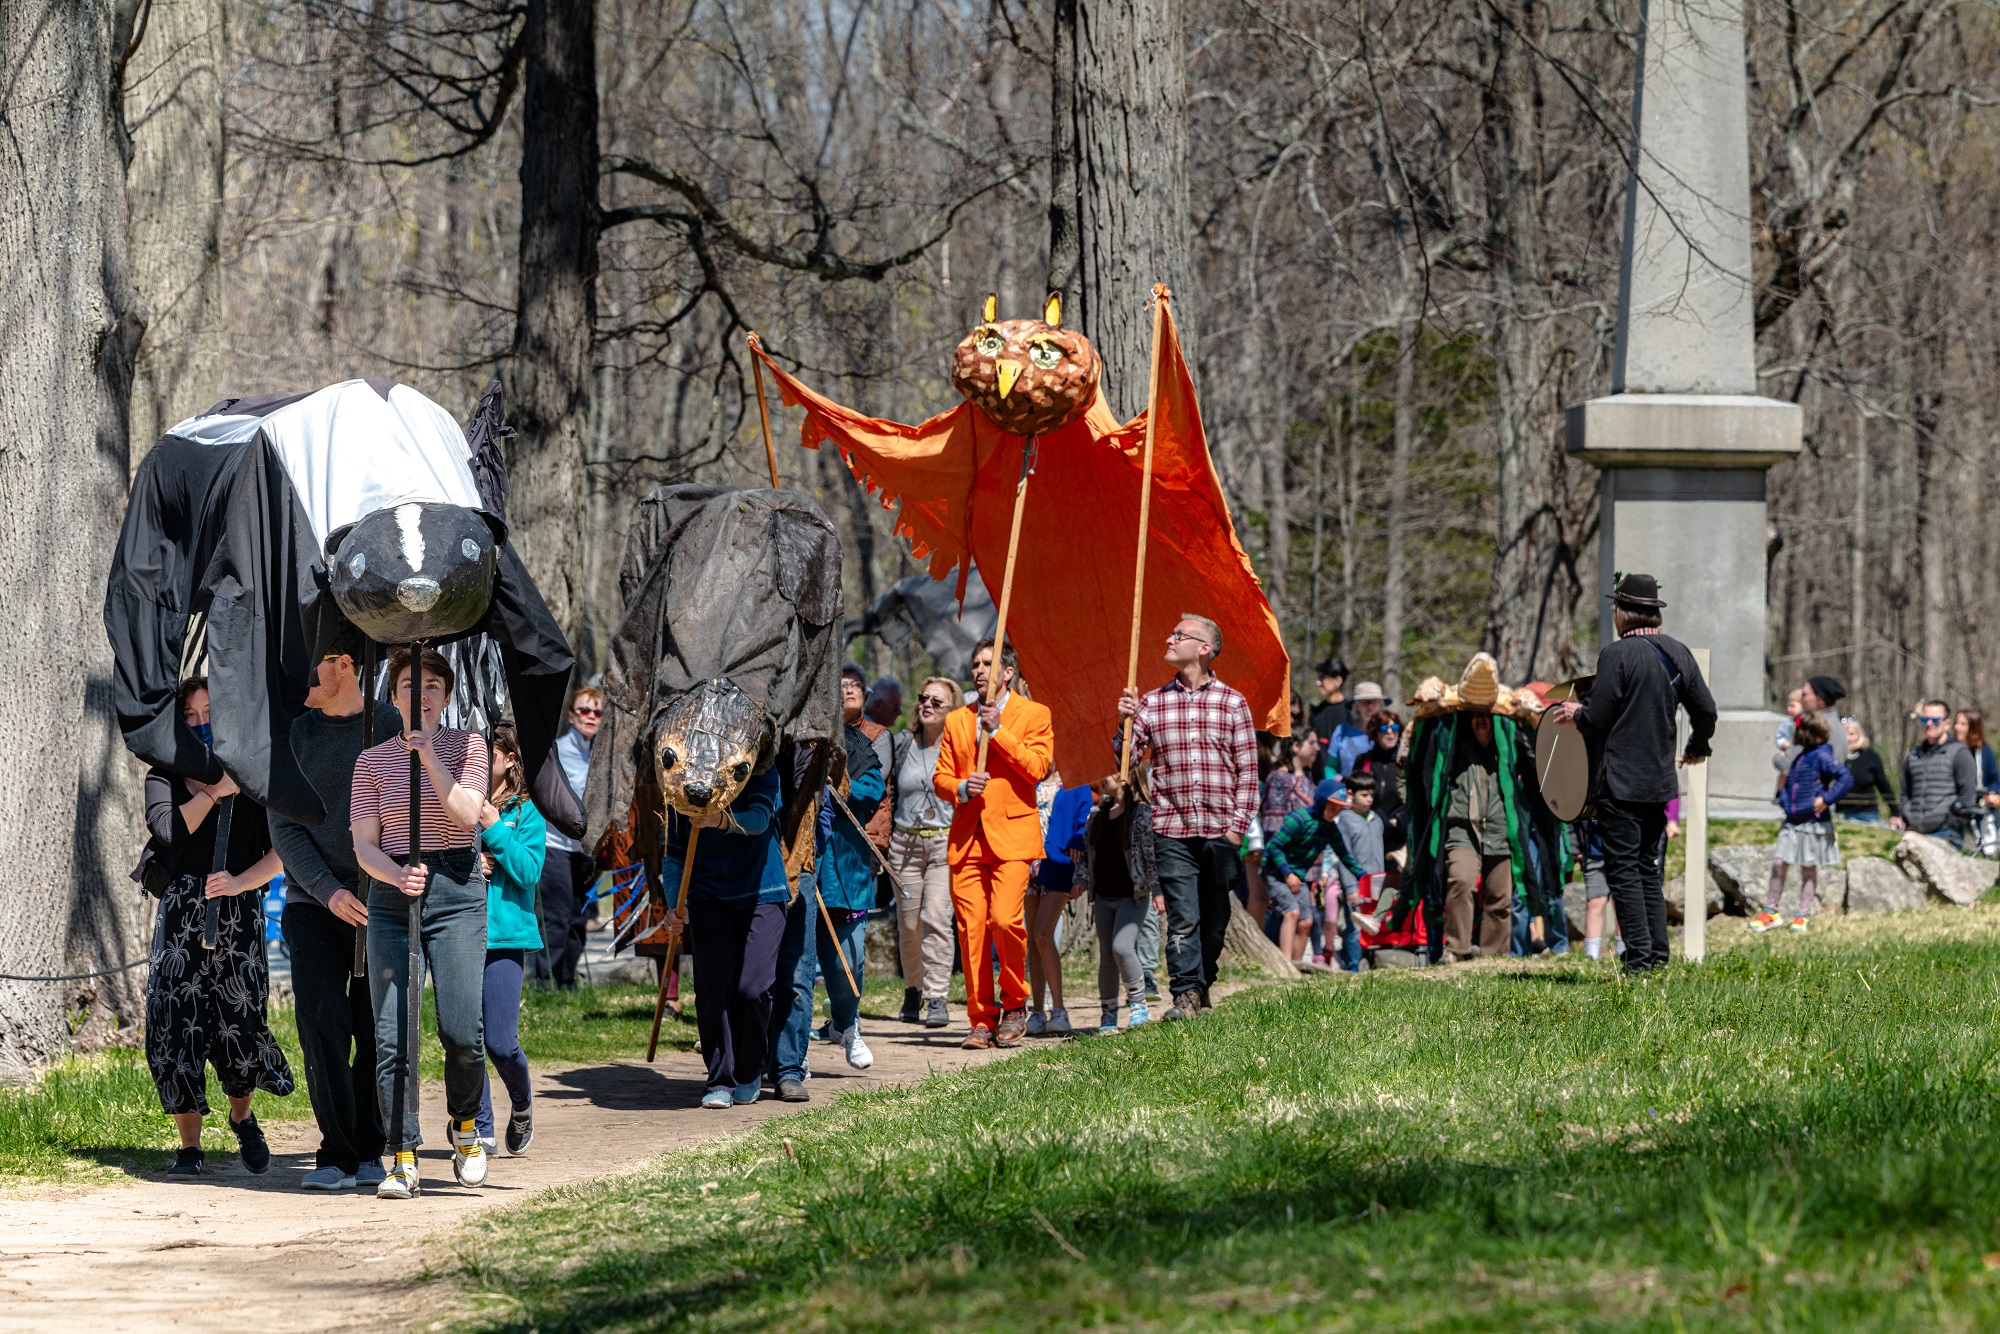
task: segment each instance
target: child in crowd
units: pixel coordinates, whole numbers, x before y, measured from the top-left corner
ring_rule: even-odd
[[[1150,810],[1142,783],[1136,775],[1128,788],[1115,774],[1102,782],[1102,794],[1072,847],[1077,885],[1090,889],[1099,948],[1098,986],[1101,1009],[1099,1034],[1115,1033],[1121,982],[1128,1010],[1128,1028],[1150,1021],[1138,942],[1148,903],[1160,896]]]
[[[1386,870],[1386,824],[1374,809],[1376,792],[1372,782],[1358,782],[1348,790],[1350,807],[1338,815],[1335,824],[1356,866],[1335,859],[1336,878],[1328,881],[1325,902],[1325,922],[1340,925],[1340,940],[1336,951],[1331,930],[1327,934],[1327,950],[1321,961],[1330,963],[1337,959],[1343,970],[1358,971],[1361,959],[1359,932],[1355,918],[1355,900],[1361,876],[1381,874]]]
[[[1789,923],[1792,932],[1805,933],[1813,911],[1818,868],[1841,864],[1838,843],[1832,821],[1833,807],[1852,785],[1851,773],[1835,759],[1826,724],[1816,713],[1806,712],[1796,719],[1793,741],[1795,753],[1779,794],[1785,817],[1775,848],[1766,908],[1751,924],[1752,931],[1762,932],[1781,924],[1778,911],[1789,864],[1800,865],[1801,887],[1798,910]]]
[[[1601,959],[1605,932],[1606,909],[1610,901],[1608,880],[1605,870],[1605,856],[1600,832],[1594,817],[1577,820],[1574,826],[1578,857],[1582,872],[1586,898],[1585,929],[1585,949],[1588,960]],[[1615,917],[1610,925],[1616,930]],[[1617,950],[1622,953],[1622,942]]]
[[[1312,897],[1305,880],[1329,849],[1338,863],[1354,874],[1361,871],[1336,824],[1337,816],[1350,805],[1349,791],[1338,778],[1325,779],[1317,786],[1313,807],[1293,812],[1266,842],[1263,872],[1274,910],[1282,913],[1279,946],[1289,959],[1301,957],[1298,915]]]
[[[528,1065],[519,1040],[520,1005],[528,956],[545,946],[535,909],[547,849],[545,821],[530,798],[516,727],[508,720],[495,723],[490,744],[490,794],[479,815],[482,870],[487,878],[487,927],[482,1006],[486,1057],[499,1074],[512,1103],[504,1137],[509,1155],[524,1155],[533,1137],[532,1094]],[[489,1082],[482,1090],[477,1124],[482,1142],[490,1149],[495,1145],[495,1121]]]

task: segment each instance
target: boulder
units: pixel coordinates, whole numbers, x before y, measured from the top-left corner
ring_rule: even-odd
[[[1959,853],[1946,841],[1910,831],[1899,843],[1894,852],[1895,862],[1905,873],[1935,897],[1960,906],[1969,906],[1978,900],[1995,882],[1996,864]]]
[[[1709,856],[1711,882],[1717,885],[1725,899],[1726,909],[1731,915],[1748,916],[1762,910],[1768,889],[1770,865],[1775,844],[1712,847]]]
[[[1685,875],[1675,877],[1663,886],[1667,916],[1670,923],[1679,924],[1685,920]],[[1727,905],[1724,894],[1717,882],[1717,877],[1711,874],[1706,882],[1707,917],[1712,917],[1725,913]]]
[[[1926,901],[1925,888],[1908,877],[1889,859],[1874,857],[1856,857],[1846,864],[1847,881],[1846,911],[1851,914],[1901,911],[1922,907]]]
[[[1580,881],[1567,884],[1564,888],[1564,908],[1572,943],[1582,941],[1586,935],[1586,893],[1584,885]]]

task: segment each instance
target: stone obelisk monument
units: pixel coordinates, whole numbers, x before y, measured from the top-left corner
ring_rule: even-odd
[[[1640,63],[1634,94],[1634,144],[1626,204],[1612,393],[1567,409],[1567,451],[1600,469],[1600,592],[1609,593],[1616,572],[1645,571],[1660,579],[1669,634],[1712,652],[1711,686],[1721,713],[1709,778],[1713,801],[1770,804],[1776,776],[1769,759],[1779,718],[1766,707],[1766,470],[1801,448],[1802,413],[1797,405],[1757,396],[1753,335],[1746,72],[1741,0],[1643,0]],[[1609,602],[1600,610],[1600,643],[1613,638]]]

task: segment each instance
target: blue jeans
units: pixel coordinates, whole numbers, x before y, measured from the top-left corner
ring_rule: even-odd
[[[1566,911],[1560,902],[1550,904],[1550,912],[1544,919],[1544,945],[1551,954],[1559,955],[1569,952],[1569,939],[1567,933]],[[1517,901],[1513,909],[1511,954],[1518,957],[1534,953],[1531,931],[1531,926],[1534,919],[1525,901]]]
[[[789,910],[777,964],[778,981],[773,995],[771,1077],[776,1082],[806,1078],[815,980],[823,977],[829,994],[833,1028],[838,1031],[856,1026],[859,1015],[859,996],[850,991],[840,960],[844,954],[858,984],[864,984],[863,951],[866,917],[839,928],[839,939],[830,938],[818,905],[816,880],[809,874],[800,876],[800,894]],[[809,931],[813,949],[807,949]]]
[[[483,982],[487,921],[487,888],[474,851],[467,847],[423,855],[431,871],[429,885],[421,900],[420,942],[433,982],[437,1027],[444,1054],[444,1087],[448,1117],[454,1122],[476,1120],[485,1084],[485,1054],[483,1042]],[[376,1030],[376,1089],[390,1150],[415,1150],[422,1142],[418,1121],[419,1089],[408,1073],[408,988],[422,985],[421,972],[414,982],[409,975],[409,911],[412,900],[394,886],[372,881],[368,896],[367,950],[368,978]]]
[[[484,1037],[487,1058],[498,1072],[515,1111],[526,1110],[532,1103],[532,1092],[528,1064],[519,1042],[519,1016],[527,952],[523,949],[487,950],[483,978]],[[481,1137],[494,1139],[494,1119],[489,1081],[482,1084],[479,1115],[476,1119]]]

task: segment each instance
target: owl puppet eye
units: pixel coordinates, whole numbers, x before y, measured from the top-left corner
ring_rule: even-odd
[[[982,354],[990,357],[999,355],[1004,349],[1004,341],[997,333],[988,333],[979,340],[977,345],[979,350]]]
[[[1030,347],[1029,359],[1038,369],[1049,370],[1056,366],[1063,356],[1061,350],[1051,343],[1036,343]]]

